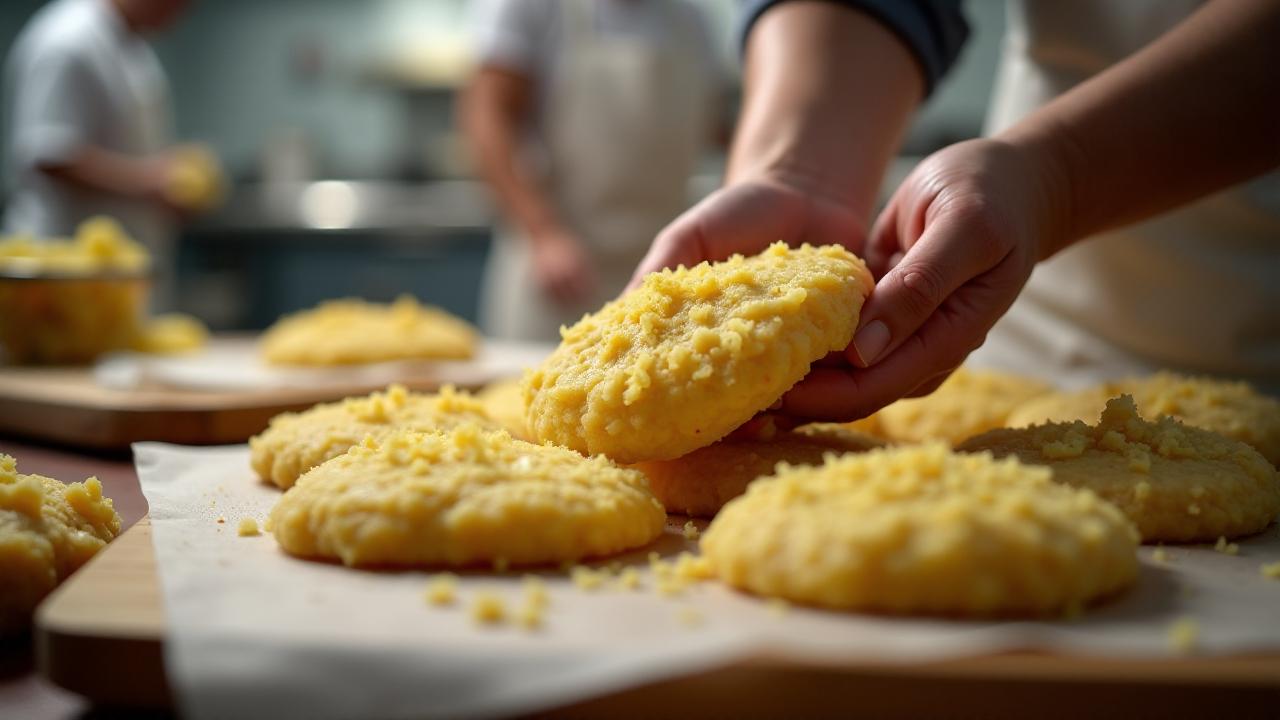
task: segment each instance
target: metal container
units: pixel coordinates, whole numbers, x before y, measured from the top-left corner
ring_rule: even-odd
[[[148,271],[109,270],[87,273],[54,272],[11,262],[0,266],[0,355],[11,364],[88,364],[104,353],[131,347],[138,338],[146,317],[151,283]]]

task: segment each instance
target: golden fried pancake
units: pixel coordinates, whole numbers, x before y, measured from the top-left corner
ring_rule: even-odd
[[[507,379],[492,383],[476,394],[476,398],[484,408],[487,414],[515,437],[527,440],[531,438],[527,427],[525,403],[520,379]]]
[[[261,350],[266,362],[277,365],[324,366],[360,364],[399,360],[430,359],[468,359],[474,356],[478,342],[478,333],[468,323],[438,308],[421,305],[413,297],[405,295],[388,305],[349,299],[328,301],[313,309],[289,315],[279,320],[264,333],[261,342]]]
[[[1040,381],[1008,374],[959,368],[929,396],[901,400],[884,408],[874,415],[880,435],[893,441],[908,443],[940,440],[953,445],[976,434],[1002,426],[1013,409],[1033,398],[1051,391],[1051,387]]]
[[[883,441],[838,425],[821,424],[802,427],[767,439],[739,439],[732,436],[676,459],[638,463],[633,466],[648,477],[652,491],[670,512],[700,517],[713,517],[728,501],[742,494],[750,483],[760,477],[772,475],[780,462],[790,465],[817,465],[822,463],[825,455],[865,451],[883,445]]]
[[[464,423],[475,423],[497,429],[498,424],[487,416],[482,405],[469,395],[447,386],[438,394],[410,393],[403,386],[393,385],[386,390],[367,396],[318,405],[302,413],[284,413],[272,419],[268,428],[250,439],[251,465],[258,475],[284,489],[291,487],[300,475],[329,459],[341,454],[368,436],[380,438],[402,428],[426,431],[450,429]]]
[[[1261,531],[1280,514],[1280,477],[1275,468],[1252,447],[1204,429],[1187,426],[1167,416],[1153,423],[1141,419],[1130,395],[1109,400],[1096,426],[1079,421],[991,431],[961,444],[960,451],[990,451],[999,456],[1015,456],[1023,462],[1049,466],[1057,482],[1092,490],[1122,509],[1138,527],[1144,541],[1191,542],[1235,537]]]
[[[640,472],[620,468],[604,457],[587,458],[567,449],[521,442],[502,430],[486,431],[472,424],[441,433],[396,432],[378,441],[371,438],[302,476],[294,487],[283,495],[271,514],[272,530],[281,547],[291,554],[316,558],[335,558],[350,566],[387,565],[463,566],[480,563],[522,565],[560,562],[612,554],[647,544],[662,532],[666,515]]]
[[[0,635],[21,631],[30,624],[32,612],[38,603],[62,581],[91,558],[120,532],[121,521],[110,499],[103,497],[101,483],[94,477],[79,483],[64,484],[51,478],[17,473],[15,458],[0,453]]]
[[[1108,399],[1123,394],[1131,394],[1144,416],[1151,419],[1169,416],[1191,426],[1209,430],[1251,445],[1274,465],[1280,465],[1280,401],[1259,393],[1247,383],[1180,375],[1169,372],[1161,372],[1145,378],[1129,378],[1070,393],[1052,393],[1026,402],[1010,414],[1008,425],[1018,427],[1044,422],[1095,421]]]
[[[715,442],[771,404],[807,373],[812,362],[849,344],[864,300],[874,283],[862,260],[837,246],[790,248],[779,242],[760,255],[653,273],[641,286],[563,331],[560,347],[525,382],[529,427],[534,436],[584,453],[605,454],[620,462],[672,459]]]
[[[717,576],[728,584],[753,593],[839,609],[979,616],[1057,613],[1072,610],[1127,586],[1137,577],[1136,533],[1121,511],[1092,493],[1051,482],[1049,470],[989,456],[954,453],[939,442],[828,458],[822,466],[782,468],[775,476],[754,481],[743,496],[729,502],[705,531],[701,545]]]

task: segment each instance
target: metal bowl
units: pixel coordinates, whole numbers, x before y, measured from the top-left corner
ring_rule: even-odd
[[[35,262],[30,265],[11,258],[0,264],[0,352],[7,362],[17,364],[87,364],[104,353],[131,347],[138,337],[146,316],[151,283],[150,272],[113,270],[83,273],[40,270]]]

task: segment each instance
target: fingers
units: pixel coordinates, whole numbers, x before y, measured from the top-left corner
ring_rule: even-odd
[[[860,327],[847,354],[849,361],[859,367],[869,367],[895,350],[924,324],[954,292],[970,280],[994,268],[1008,255],[1011,248],[983,217],[983,209],[977,205],[972,206],[943,207],[930,222],[918,241],[911,245],[899,263],[887,272],[877,284],[862,312]],[[899,217],[897,223],[901,232],[903,220]]]
[[[722,260],[735,253],[756,254],[778,240],[796,240],[804,225],[805,199],[775,187],[744,184],[719,190],[685,213],[658,235],[649,252],[638,267],[629,287],[635,286],[648,273],[683,265],[690,267],[705,260]]]
[[[846,421],[866,416],[901,397],[930,393],[981,343],[990,327],[1008,308],[1025,278],[1015,262],[1008,261],[962,287],[949,297],[917,331],[874,366],[865,369],[854,367],[839,368],[815,367],[808,376],[785,395],[782,413],[812,420]]]

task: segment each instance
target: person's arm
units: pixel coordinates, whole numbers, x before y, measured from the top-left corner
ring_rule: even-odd
[[[926,159],[900,187],[874,227],[867,253],[885,272],[863,311],[860,329],[846,357],[854,367],[818,369],[786,396],[785,411],[796,416],[845,419],[863,416],[902,396],[930,391],[977,346],[1019,293],[1036,262],[1091,234],[1152,216],[1280,165],[1280,100],[1274,72],[1280,65],[1280,5],[1272,0],[1222,0],[1208,4],[1158,41],[1042,108],[994,139],[969,141],[945,149]]]
[[[86,144],[73,149],[62,158],[41,161],[36,166],[39,170],[66,183],[96,191],[166,203],[172,175],[172,159],[166,154],[141,157],[123,154]]]
[[[1220,0],[1210,3],[1143,50],[1059,98],[1001,134],[1000,139],[1027,152],[1045,172],[1059,176],[1057,219],[1046,252],[1050,253],[1093,234],[1156,215],[1280,165],[1280,4],[1270,0]]]
[[[49,175],[69,184],[94,191],[163,202],[170,172],[168,155],[137,156],[116,152],[99,146],[95,141],[95,124],[101,104],[107,101],[79,48],[54,44],[43,48],[20,65],[14,77],[10,147],[18,164]]]
[[[579,242],[564,225],[523,160],[520,143],[531,113],[534,81],[523,74],[495,66],[482,66],[472,78],[462,97],[459,113],[460,125],[480,174],[489,186],[503,212],[519,228],[530,243],[539,281],[553,296],[567,302],[584,296],[592,287],[592,273]]]
[[[632,279],[633,286],[646,274],[666,267],[722,259],[733,253],[756,253],[779,238],[791,243],[840,244],[860,252],[881,177],[926,89],[924,69],[911,49],[883,23],[849,4],[797,1],[773,5],[755,20],[746,43],[743,108],[731,151],[724,187],[676,220],[659,235]]]

